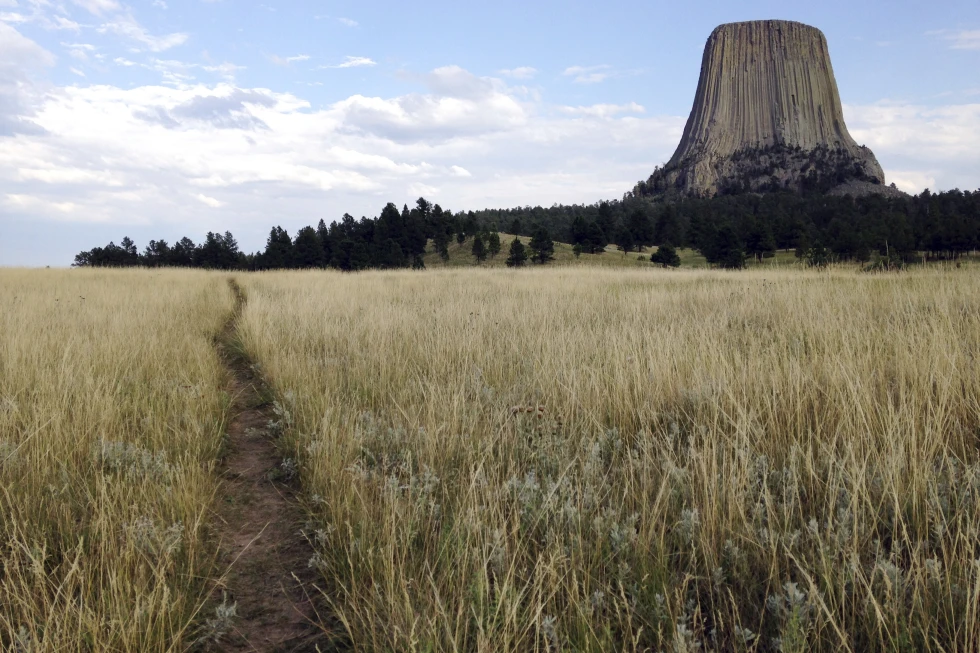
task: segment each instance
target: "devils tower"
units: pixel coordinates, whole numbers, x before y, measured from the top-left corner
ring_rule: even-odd
[[[825,36],[819,29],[796,22],[769,20],[727,24],[717,27],[707,39],[695,101],[679,146],[669,162],[637,187],[641,194],[677,194],[706,197],[720,194],[785,190],[856,193],[886,192],[884,174],[872,151],[857,144],[847,131]]]

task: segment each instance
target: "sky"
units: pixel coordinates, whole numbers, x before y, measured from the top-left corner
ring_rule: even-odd
[[[422,196],[454,211],[618,199],[673,154],[693,102],[705,40],[715,26],[727,22],[774,18],[800,21],[820,28],[827,37],[848,127],[854,139],[874,150],[889,182],[908,192],[980,188],[980,4],[975,0],[773,2],[768,0],[660,2],[650,0],[442,2],[183,0],[0,0],[0,266],[68,266],[78,251],[130,237],[142,248],[151,239],[202,241],[207,231],[233,231],[243,251],[260,251],[273,224],[293,232],[305,225],[338,220],[345,213],[373,218],[389,200],[401,206]]]

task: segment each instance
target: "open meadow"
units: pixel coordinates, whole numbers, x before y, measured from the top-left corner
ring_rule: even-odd
[[[0,479],[0,649],[14,651],[182,651],[204,632],[201,610],[213,585],[215,548],[209,540],[211,505],[219,482],[214,467],[221,447],[228,401],[222,390],[225,376],[212,342],[233,308],[225,276],[194,271],[0,270]]]
[[[977,651],[980,641],[980,277],[971,265],[872,275],[841,267],[813,272],[790,267],[742,272],[567,267],[409,271],[232,273],[164,270],[0,271],[0,601],[0,649],[20,651],[203,650],[234,624],[234,611],[215,609],[226,571],[218,522],[228,422],[234,419],[228,368],[215,341],[235,314],[234,280],[244,300],[232,339],[267,385],[269,431],[279,454],[270,466],[296,476],[313,568],[322,596],[321,624],[345,650],[370,651]]]
[[[972,271],[928,269],[889,275],[791,270],[758,272],[636,271],[568,267],[551,270],[261,274],[240,277],[249,299],[239,328],[245,347],[275,390],[284,455],[298,462],[317,553],[309,563],[319,569],[329,601],[358,651],[722,650],[977,650],[980,646],[980,429],[980,278]]]

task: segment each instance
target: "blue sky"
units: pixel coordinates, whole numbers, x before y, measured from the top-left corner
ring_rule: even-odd
[[[827,36],[850,133],[876,153],[889,181],[908,191],[980,188],[980,3],[972,2],[739,2],[424,2],[254,2],[242,0],[0,0],[0,265],[67,265],[75,252],[129,235],[142,246],[150,238],[201,240],[207,230],[232,230],[246,251],[260,249],[273,223],[290,231],[344,214],[375,216],[386,201],[409,203],[421,195],[453,210],[580,202],[619,197],[673,153],[695,94],[704,39],[723,22],[768,18],[798,20],[821,28]]]

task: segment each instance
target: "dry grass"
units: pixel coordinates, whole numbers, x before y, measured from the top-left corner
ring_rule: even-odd
[[[320,553],[313,559],[358,650],[436,651],[621,650],[979,650],[980,646],[980,466],[977,447],[980,424],[980,278],[971,270],[923,270],[884,277],[846,271],[717,273],[566,269],[341,274],[283,273],[239,276],[250,297],[242,325],[245,344],[278,391],[280,423],[298,461]]]
[[[207,619],[199,614],[214,570],[214,547],[207,537],[207,519],[218,482],[214,469],[229,401],[221,391],[225,378],[211,341],[233,307],[225,276],[199,272],[105,271],[34,271],[0,270],[0,491],[0,649],[18,651],[160,651],[185,649],[197,635],[189,624]]]

